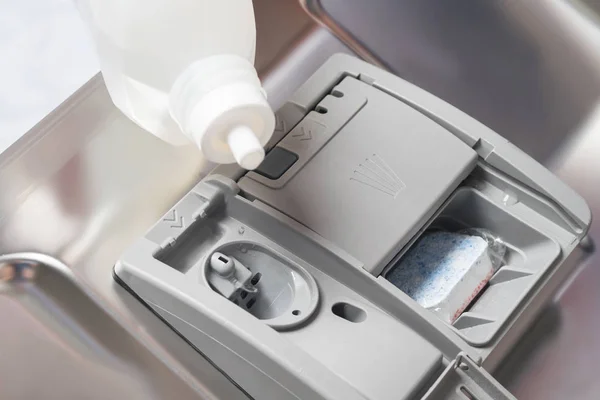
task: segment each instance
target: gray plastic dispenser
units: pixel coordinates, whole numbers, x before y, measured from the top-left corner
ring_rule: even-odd
[[[378,68],[348,56],[334,56],[278,112],[277,128],[264,163],[252,173],[230,166],[221,166],[194,187],[143,237],[131,245],[115,268],[115,278],[241,387],[252,398],[269,400],[298,399],[478,399],[513,399],[490,375],[576,265],[581,253],[577,247],[589,228],[591,214],[585,202],[550,172],[493,131],[434,96]],[[480,227],[500,236],[507,246],[503,264],[476,299],[452,324],[443,322],[388,281],[385,276],[426,229],[457,230]]]

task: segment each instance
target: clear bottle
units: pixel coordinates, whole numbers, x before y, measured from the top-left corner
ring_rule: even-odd
[[[114,104],[132,120],[146,130],[174,145],[182,145],[194,140],[208,160],[218,163],[238,163],[246,169],[255,169],[264,157],[263,147],[272,135],[275,119],[254,67],[256,33],[252,0],[77,0],[80,11],[91,29],[97,48],[104,80]]]

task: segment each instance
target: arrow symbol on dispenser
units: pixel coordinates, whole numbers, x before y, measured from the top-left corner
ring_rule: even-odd
[[[163,220],[163,221],[168,222],[173,222],[177,220],[177,212],[176,210],[172,210],[170,214],[170,216],[165,216]]]
[[[173,224],[172,223],[171,228],[183,228],[184,224],[184,218],[182,217],[180,217],[179,221],[177,224]]]
[[[285,132],[285,121],[278,116],[276,114],[276,124],[275,131],[280,132]]]
[[[184,224],[184,220],[183,216],[179,217],[178,216],[177,210],[172,210],[169,216],[167,216],[162,220],[165,222],[171,222],[170,227],[173,228],[183,228]]]
[[[300,127],[300,131],[293,134],[292,137],[300,138],[298,139],[302,141],[303,141],[312,139],[312,132],[309,128],[308,130],[304,127]]]

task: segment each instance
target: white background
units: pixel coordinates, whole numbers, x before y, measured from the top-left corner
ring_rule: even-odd
[[[91,40],[79,16],[73,0],[0,0],[0,152],[3,151],[75,91],[99,70],[98,64]]]

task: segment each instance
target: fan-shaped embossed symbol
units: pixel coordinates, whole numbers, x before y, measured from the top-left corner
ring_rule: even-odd
[[[395,198],[406,186],[391,167],[377,154],[373,154],[372,156],[367,158],[362,162],[358,166],[353,172],[353,176],[349,179],[370,187]]]

